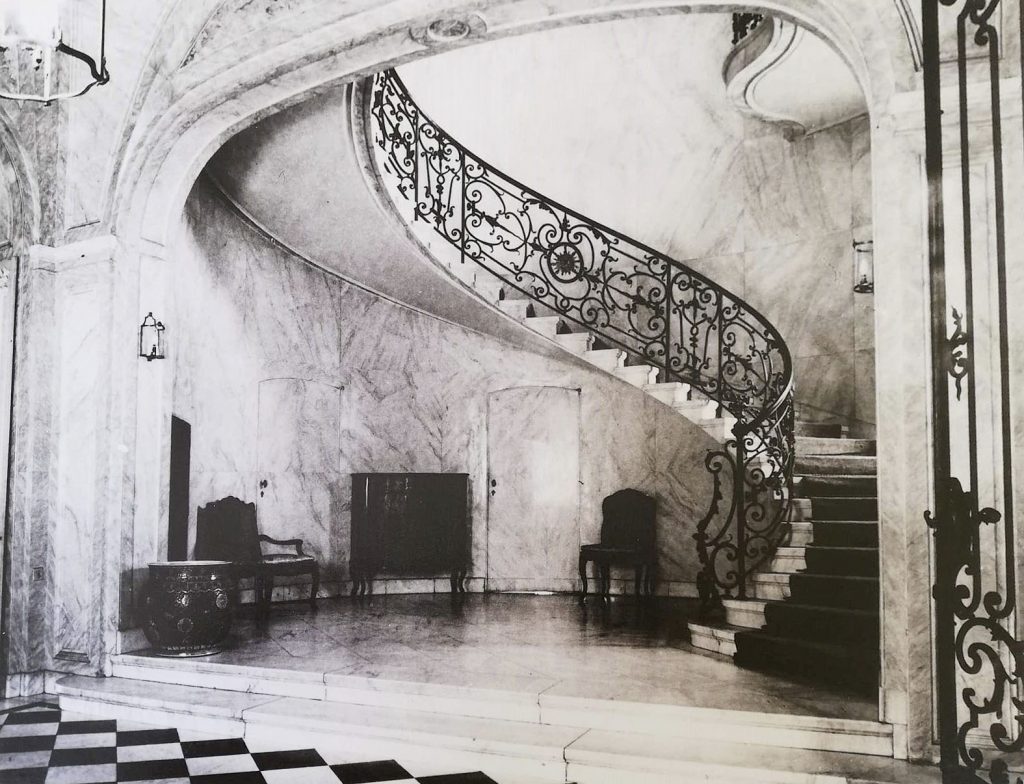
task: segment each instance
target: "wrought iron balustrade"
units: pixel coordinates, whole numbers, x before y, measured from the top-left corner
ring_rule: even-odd
[[[714,503],[695,533],[705,584],[744,597],[746,578],[770,557],[786,535],[793,460],[793,378],[790,352],[775,327],[753,308],[700,273],[533,190],[494,168],[457,142],[418,108],[397,74],[390,69],[374,76],[368,118],[377,167],[398,209],[415,224],[426,224],[458,253],[457,263],[479,265],[502,282],[597,336],[660,369],[662,381],[681,381],[710,398],[737,420],[731,441],[707,458],[714,480]]]

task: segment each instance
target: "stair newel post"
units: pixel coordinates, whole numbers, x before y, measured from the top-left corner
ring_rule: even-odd
[[[736,447],[734,481],[733,489],[735,502],[737,527],[736,538],[737,598],[746,599],[746,521],[746,509],[744,493],[745,483],[745,433],[736,433],[735,440]]]

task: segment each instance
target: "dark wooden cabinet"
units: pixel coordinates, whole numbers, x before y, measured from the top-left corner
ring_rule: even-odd
[[[353,582],[352,594],[366,593],[369,581],[375,577],[426,578],[449,575],[453,591],[463,592],[470,552],[470,528],[468,510],[468,474],[399,473],[352,474],[351,539],[350,569]]]

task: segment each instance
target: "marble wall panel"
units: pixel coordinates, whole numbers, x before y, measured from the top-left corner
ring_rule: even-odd
[[[806,240],[747,252],[746,276],[750,281],[748,295],[752,302],[782,333],[794,357],[817,357],[852,351],[854,347],[854,294],[852,287],[849,231],[843,231]],[[798,383],[802,388],[805,379],[798,379]]]
[[[744,143],[747,206],[744,223],[744,246],[747,250],[776,246],[850,228],[852,219],[851,166],[851,139],[844,125],[790,142],[778,135],[751,140]]]

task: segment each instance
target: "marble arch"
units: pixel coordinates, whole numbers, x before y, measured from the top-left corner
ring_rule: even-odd
[[[316,4],[305,13],[284,13],[216,51],[201,50],[190,58],[196,36],[219,3],[179,0],[166,15],[157,47],[151,52],[113,165],[114,183],[106,199],[105,219],[117,241],[116,316],[125,334],[132,334],[139,311],[152,310],[170,296],[173,261],[166,250],[192,185],[207,161],[227,139],[260,119],[336,85],[387,66],[438,52],[409,33],[433,20],[479,14],[486,22],[485,33],[448,46],[468,45],[502,36],[628,16],[734,10],[738,4],[729,0],[554,0],[541,4],[525,0],[499,0],[471,5],[450,0],[396,0],[382,4],[369,0],[347,3],[344,19],[328,4]],[[794,20],[821,35],[846,59],[864,89],[872,117],[872,164],[875,194],[890,194],[885,211],[876,208],[877,309],[879,323],[893,318],[899,337],[878,348],[878,362],[902,368],[906,379],[920,370],[920,385],[895,378],[889,388],[879,384],[879,398],[887,397],[879,422],[879,432],[892,431],[879,445],[893,465],[911,465],[918,444],[927,443],[927,424],[920,405],[927,388],[923,367],[925,299],[917,294],[916,259],[923,259],[923,182],[917,184],[923,128],[918,128],[914,54],[898,4],[865,0],[765,0],[756,6]],[[168,460],[170,372],[152,369],[144,375],[130,371],[121,381],[122,416],[118,442],[132,446],[119,458],[122,553],[135,551],[134,563],[121,563],[120,574],[105,575],[108,595],[120,596],[120,608],[106,610],[119,616],[121,630],[131,628],[131,596],[125,596],[125,573],[139,574],[166,514],[166,489],[161,487]],[[902,754],[921,755],[929,744],[930,695],[911,692],[911,676],[931,661],[926,612],[918,611],[928,585],[885,585],[892,598],[885,615],[881,717],[900,727]],[[905,576],[911,563],[928,563],[927,536],[907,535],[901,520],[919,517],[927,499],[927,482],[912,478],[880,479],[883,571]],[[127,650],[132,641],[119,637],[114,649]],[[920,634],[906,641],[908,627]]]

